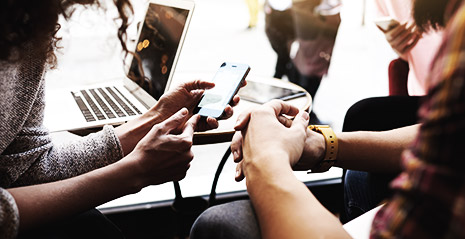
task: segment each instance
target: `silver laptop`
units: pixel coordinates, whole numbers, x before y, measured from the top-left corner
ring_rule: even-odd
[[[130,76],[123,79],[118,79],[109,83],[84,87],[76,89],[47,92],[44,124],[52,132],[68,130],[76,130],[99,127],[107,124],[116,125],[121,124],[142,114],[155,104],[164,92],[168,89],[173,77],[175,68],[194,9],[194,2],[187,0],[150,0],[147,9],[144,21],[140,23],[137,41],[130,46],[128,44],[128,49],[137,53],[140,57],[141,65],[133,55],[128,55],[125,64],[125,71]],[[141,77],[141,71],[144,72],[145,78]]]

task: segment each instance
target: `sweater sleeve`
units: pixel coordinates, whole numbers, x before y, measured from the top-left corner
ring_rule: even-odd
[[[16,238],[19,226],[19,213],[16,205],[14,199],[8,191],[0,188],[0,237],[6,239],[12,238]]]
[[[18,186],[42,183],[55,181],[79,175],[112,163],[122,158],[123,154],[120,143],[115,134],[112,126],[105,126],[102,131],[83,137],[66,139],[59,142],[54,142],[50,136],[47,129],[42,125],[43,120],[44,102],[44,81],[40,85],[32,107],[25,122],[13,141],[3,152],[0,159],[4,162],[9,162],[12,166],[8,173],[9,186]]]

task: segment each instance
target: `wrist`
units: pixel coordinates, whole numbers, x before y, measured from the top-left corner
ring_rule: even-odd
[[[286,164],[277,162],[278,160],[284,159],[278,155],[280,154],[274,154],[274,158],[268,157],[263,160],[263,163],[252,163],[244,167],[243,167],[245,178],[247,190],[253,199],[257,194],[261,195],[264,189],[269,192],[270,189],[275,189],[279,188],[284,189],[288,189],[289,183],[294,179],[295,181],[295,176],[289,163]],[[283,162],[288,159],[280,161]]]
[[[121,184],[116,183],[120,187],[124,188],[125,194],[129,194],[136,193],[143,189],[150,184],[143,177],[144,173],[143,168],[134,157],[135,157],[133,152],[119,161],[111,165],[115,168],[116,173],[113,174],[118,176],[118,182],[121,182]]]
[[[311,172],[323,172],[327,171],[337,162],[338,144],[338,140],[333,130],[329,126],[325,125],[310,125],[308,128],[311,130],[321,134],[324,138],[325,144],[325,151],[324,156],[321,160],[321,155],[319,156],[320,160],[316,165],[311,168]]]
[[[154,125],[163,121],[157,111],[158,103],[152,109],[142,115],[115,128],[115,134],[119,140],[125,156],[132,152],[132,151],[137,144],[150,130]]]
[[[306,147],[308,144],[309,148],[311,146],[313,150],[310,151],[312,154],[308,156],[315,160],[312,162],[319,162],[323,160],[324,160],[325,155],[326,151],[326,141],[324,136],[320,133],[314,131],[309,128],[306,129],[311,132],[309,132],[310,137],[307,138],[306,143]],[[311,167],[307,168],[310,169],[310,168]]]
[[[264,150],[258,153],[253,156],[248,158],[252,160],[243,161],[243,166],[244,174],[249,181],[255,181],[255,179],[260,181],[265,180],[271,180],[276,177],[277,174],[281,174],[287,171],[291,172],[292,171],[291,167],[289,163],[289,155],[285,152],[276,151],[268,150]]]
[[[293,166],[293,170],[302,171],[307,171],[311,169],[317,162],[321,162],[324,158],[326,150],[325,137],[321,134],[313,131],[307,128],[307,137],[304,144],[304,150],[298,162]]]

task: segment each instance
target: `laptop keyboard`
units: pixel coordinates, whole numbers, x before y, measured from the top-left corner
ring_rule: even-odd
[[[99,88],[71,92],[78,106],[87,122],[109,119],[128,116],[139,115],[143,113],[137,109],[132,102],[131,102],[115,87],[105,87],[105,89]]]

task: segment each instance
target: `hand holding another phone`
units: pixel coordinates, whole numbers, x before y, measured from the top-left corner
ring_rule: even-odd
[[[376,21],[375,22],[378,27],[385,35],[386,39],[391,46],[394,51],[404,60],[408,61],[407,57],[407,53],[416,45],[422,34],[418,29],[414,23],[408,23],[408,22],[401,24],[397,21],[393,19],[388,19],[384,18]]]

